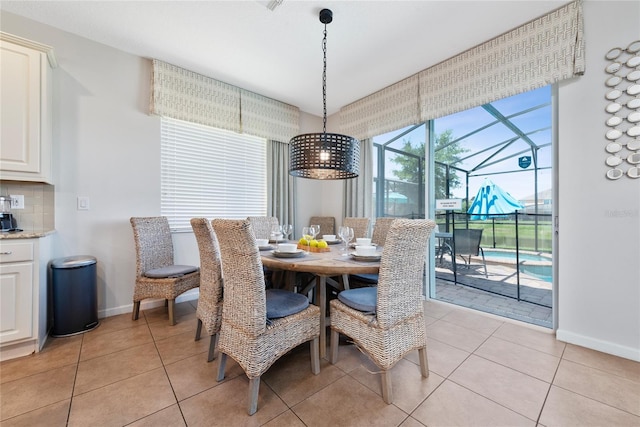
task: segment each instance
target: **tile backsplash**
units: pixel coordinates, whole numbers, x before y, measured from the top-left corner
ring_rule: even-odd
[[[0,195],[24,195],[25,209],[12,209],[11,212],[16,220],[17,226],[25,231],[49,231],[55,229],[55,216],[54,212],[55,200],[54,185],[33,182],[5,181],[0,181]]]

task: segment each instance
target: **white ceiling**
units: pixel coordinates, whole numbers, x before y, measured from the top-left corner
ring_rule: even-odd
[[[569,2],[540,0],[482,1],[305,1],[285,0],[272,11],[266,7],[267,1],[16,1],[1,0],[0,9],[35,20],[142,57],[159,59],[296,106],[309,113],[322,116],[322,40],[324,27],[317,15],[322,8],[333,10],[333,22],[327,26],[327,109],[330,116],[341,107],[540,16]]]

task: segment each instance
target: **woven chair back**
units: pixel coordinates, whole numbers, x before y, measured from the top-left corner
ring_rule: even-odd
[[[360,238],[367,237],[369,229],[370,223],[370,219],[363,217],[346,217],[343,221],[343,225],[350,227],[354,230],[354,239],[360,237]]]
[[[266,325],[266,300],[263,267],[250,222],[246,220],[214,219],[212,225],[219,242],[221,255],[224,284],[223,322],[230,322],[249,336],[255,337],[264,332]]]
[[[141,277],[147,271],[157,268],[173,265],[174,263],[173,243],[168,220],[166,217],[133,217],[129,219],[132,226],[136,251],[136,276]]]
[[[395,218],[387,217],[380,217],[375,219],[376,221],[373,227],[372,238],[372,243],[375,243],[376,245],[383,246],[385,245],[386,238],[390,227]]]
[[[217,316],[223,293],[222,270],[220,250],[218,241],[210,221],[205,218],[192,218],[190,222],[198,245],[200,261],[200,288],[197,308],[197,312],[203,323],[210,334],[214,333],[214,318]]]
[[[377,296],[377,319],[381,327],[388,328],[423,311],[422,296],[424,272],[428,242],[431,233],[436,223],[431,220],[396,219],[392,224],[387,235],[380,265]]]
[[[272,227],[279,225],[279,221],[277,217],[259,216],[251,216],[246,218],[251,224],[255,238],[260,239],[269,239],[271,234]]]
[[[335,234],[335,218],[328,216],[311,216],[309,225],[320,225],[320,231],[317,238],[322,238],[323,235],[330,234]]]

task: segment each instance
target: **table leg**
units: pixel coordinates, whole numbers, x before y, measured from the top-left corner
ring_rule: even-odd
[[[326,328],[327,324],[326,317],[326,276],[317,275],[316,278],[316,302],[318,303],[320,310],[320,352],[320,358],[326,358]]]

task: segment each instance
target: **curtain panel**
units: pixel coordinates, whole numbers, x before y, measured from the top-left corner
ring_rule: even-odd
[[[360,140],[360,163],[361,165],[360,174],[357,178],[344,180],[343,217],[367,217],[369,218],[373,216],[373,202],[372,198],[373,190],[373,143],[371,139]]]
[[[294,224],[294,231],[297,225],[294,223],[295,215],[295,205],[294,201],[295,187],[296,180],[288,173],[289,161],[289,144],[272,140],[267,140],[267,164],[271,166],[267,172],[267,216],[273,216],[278,218],[281,224]]]
[[[359,139],[371,138],[382,133],[468,109],[583,74],[585,69],[582,0],[578,0],[493,39],[477,46],[371,95],[342,108],[340,114],[342,131]]]
[[[153,114],[264,138],[286,141],[299,133],[299,112],[298,108],[191,71],[154,59],[150,108],[150,113]]]

